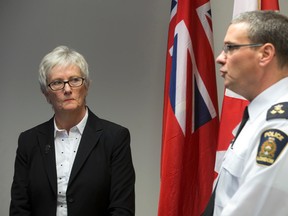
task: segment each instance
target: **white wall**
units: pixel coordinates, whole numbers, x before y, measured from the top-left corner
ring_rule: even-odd
[[[170,5],[171,0],[60,0],[51,0],[47,1],[31,0],[22,1],[12,0],[0,0],[0,55],[1,75],[0,96],[1,100],[0,125],[0,215],[8,215],[8,211],[15,153],[17,145],[17,139],[20,132],[45,121],[52,116],[52,111],[40,92],[37,79],[38,67],[40,61],[45,54],[56,46],[63,44],[73,47],[85,56],[90,66],[91,75],[93,82],[89,92],[88,105],[99,116],[122,124],[130,129],[132,138],[132,151],[137,178],[136,189],[136,216],[157,215],[160,173],[161,135],[166,47]],[[223,38],[232,15],[233,0],[211,0],[213,17],[215,54],[221,51]],[[222,81],[217,74],[219,99],[221,105],[223,92]],[[285,0],[280,0],[282,13],[287,14],[288,4]]]

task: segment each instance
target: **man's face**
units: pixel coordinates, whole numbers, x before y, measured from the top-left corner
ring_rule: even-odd
[[[258,65],[259,56],[257,51],[260,47],[243,46],[233,49],[227,51],[226,54],[223,50],[220,54],[216,59],[216,62],[221,65],[220,70],[221,75],[224,79],[224,83],[225,87],[239,94],[248,99],[253,96],[258,83],[259,86],[260,77]],[[247,32],[248,26],[244,23],[239,23],[230,25],[227,31],[226,35],[224,39],[224,44],[251,44],[251,42],[248,38]]]
[[[84,83],[80,86],[76,87],[70,87],[68,83],[66,83],[63,89],[54,91],[49,88],[45,94],[47,100],[52,106],[56,114],[63,112],[80,110],[84,108],[86,104],[85,100],[88,93],[88,89]],[[69,65],[67,66],[57,66],[53,67],[50,73],[47,78],[47,82],[48,84],[55,81],[67,81],[73,78],[78,77],[82,77],[79,66]]]

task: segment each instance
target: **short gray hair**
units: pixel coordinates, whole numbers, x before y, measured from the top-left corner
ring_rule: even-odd
[[[251,11],[249,12],[245,12],[241,14],[233,20],[232,20],[231,24],[243,23],[247,23],[249,27],[248,28],[248,36],[249,40],[253,43],[260,43],[264,44],[266,43],[270,43],[274,45],[277,59],[281,68],[288,65],[288,17],[283,15],[278,12],[270,11]]]
[[[47,92],[47,77],[53,67],[58,65],[65,66],[74,65],[79,67],[81,71],[81,75],[85,78],[85,84],[88,88],[89,87],[90,81],[89,74],[88,65],[84,57],[73,49],[66,46],[58,46],[49,53],[45,55],[41,62],[39,66],[39,82],[41,90],[43,93]]]

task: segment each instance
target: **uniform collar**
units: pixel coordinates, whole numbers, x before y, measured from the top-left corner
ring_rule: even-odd
[[[278,102],[282,102],[281,100],[283,96],[286,96],[288,92],[288,78],[284,78],[265,90],[254,99],[248,106],[249,115],[249,119],[252,121],[256,119],[259,115],[267,110],[273,105]],[[287,96],[286,99],[287,101]]]

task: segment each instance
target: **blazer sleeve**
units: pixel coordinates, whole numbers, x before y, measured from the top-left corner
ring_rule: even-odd
[[[134,187],[135,183],[135,173],[132,161],[131,151],[130,144],[130,134],[128,129],[121,127],[121,129],[114,137],[114,142],[111,159],[111,190],[110,194],[109,215],[114,216],[135,216],[135,191]]]
[[[32,215],[31,210],[28,193],[28,169],[29,171],[28,164],[27,144],[25,141],[25,136],[21,133],[18,140],[18,147],[16,152],[16,156],[14,170],[14,174],[13,181],[11,189],[11,194],[10,211],[9,215],[12,216],[28,216]]]

